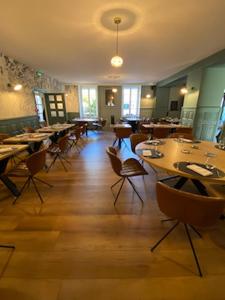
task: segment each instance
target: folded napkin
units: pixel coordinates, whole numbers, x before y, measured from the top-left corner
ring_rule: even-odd
[[[189,165],[187,165],[187,168],[199,174],[200,175],[205,176],[209,176],[213,174],[212,172],[197,165],[193,164]]]
[[[192,143],[193,141],[189,139],[181,138],[180,140],[187,143]]]
[[[150,150],[143,150],[142,153],[142,155],[148,157],[148,156],[152,156],[152,151]]]
[[[4,147],[6,148],[0,148],[0,153],[4,153],[7,152],[12,151],[12,148],[7,147],[9,148]]]

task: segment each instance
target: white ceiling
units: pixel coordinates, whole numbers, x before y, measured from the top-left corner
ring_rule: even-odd
[[[12,57],[37,69],[42,69],[47,73],[65,82],[77,83],[81,82],[90,83],[154,83],[169,76],[203,58],[225,48],[225,23],[224,19],[225,5],[225,0],[136,0],[115,2],[107,0],[0,0],[0,51]],[[119,36],[119,51],[124,60],[124,65],[119,70],[111,67],[110,60],[115,53],[115,26],[112,20],[114,16],[122,16],[121,30]]]

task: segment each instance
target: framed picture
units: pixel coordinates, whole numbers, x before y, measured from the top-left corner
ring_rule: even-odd
[[[55,95],[49,95],[49,101],[55,101],[54,96]]]
[[[59,109],[63,109],[63,103],[57,103],[58,110]]]
[[[64,117],[64,111],[58,111],[58,116],[60,117]]]
[[[56,107],[55,103],[50,103],[50,109],[51,109],[55,110],[56,108]]]
[[[108,89],[106,90],[105,91],[105,105],[108,106],[115,106],[115,100],[116,94],[111,90],[113,89]]]
[[[178,111],[178,101],[174,100],[176,101],[171,101],[170,104],[170,111]]]
[[[62,96],[63,95],[56,95],[56,98],[57,102],[62,102],[63,101]]]
[[[57,115],[56,111],[51,111],[51,117],[56,117]]]

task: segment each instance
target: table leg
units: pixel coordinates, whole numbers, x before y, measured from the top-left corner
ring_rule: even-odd
[[[18,197],[20,194],[20,193],[15,184],[9,179],[7,175],[4,174],[4,172],[6,168],[9,158],[7,158],[1,161],[0,162],[0,179],[3,183],[11,192],[14,196]]]

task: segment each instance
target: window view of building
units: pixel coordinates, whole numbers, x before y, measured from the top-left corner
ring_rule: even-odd
[[[122,116],[133,115],[139,115],[140,111],[140,95],[141,95],[139,86],[133,86],[127,87],[125,86],[124,85],[122,95],[123,93],[122,106]]]
[[[87,118],[96,117],[98,116],[98,109],[97,92],[97,88],[95,87],[81,86],[80,89],[80,98],[79,96],[80,104],[80,115]]]

